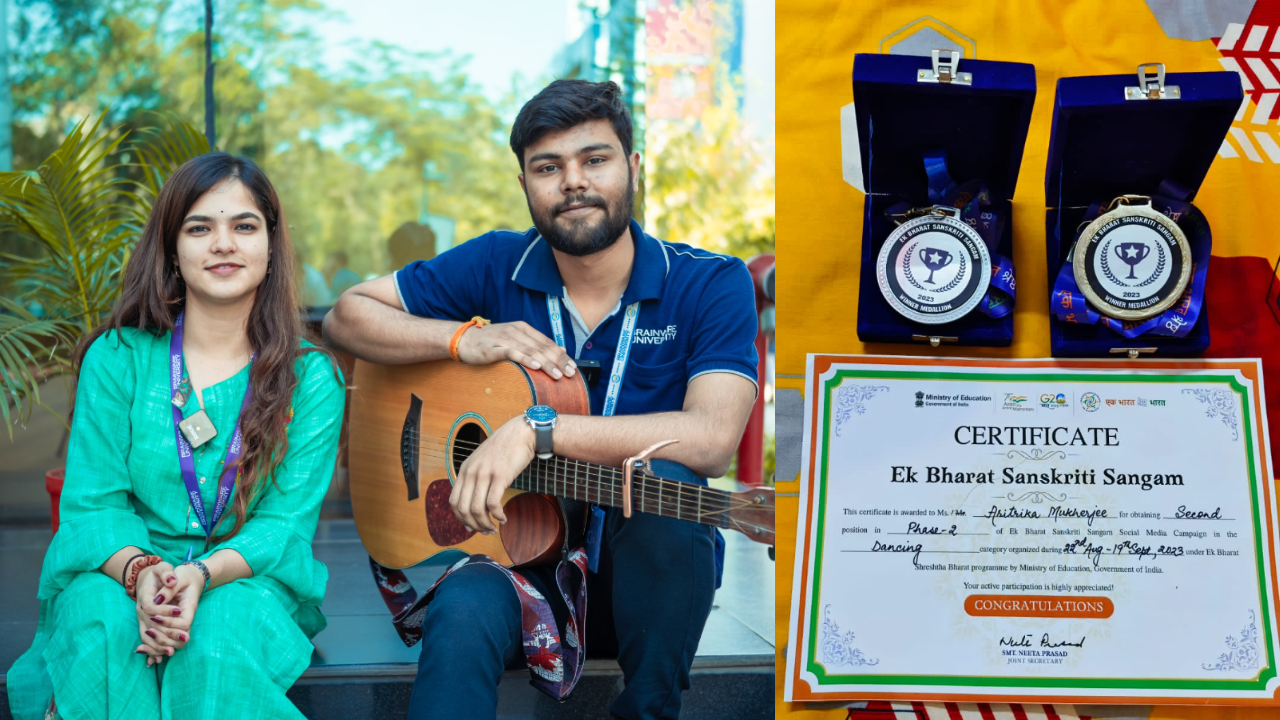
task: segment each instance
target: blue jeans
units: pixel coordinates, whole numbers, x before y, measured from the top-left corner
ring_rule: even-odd
[[[682,691],[689,687],[689,670],[713,600],[716,569],[713,528],[637,512],[625,519],[620,508],[607,509],[598,573],[588,575],[587,649],[589,657],[617,656],[626,687],[610,706],[611,716],[628,720],[655,720],[679,717]],[[422,651],[409,709],[409,720],[496,718],[498,685],[506,668],[524,668],[519,602],[510,581],[494,568],[469,565],[440,583],[424,617]],[[556,615],[563,618],[563,602]]]

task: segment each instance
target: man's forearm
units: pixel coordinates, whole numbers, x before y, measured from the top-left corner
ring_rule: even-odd
[[[449,358],[448,343],[458,327],[458,322],[416,317],[369,297],[347,292],[325,317],[323,323],[323,333],[326,344],[364,360],[384,364],[403,364]]]
[[[578,460],[618,467],[629,457],[658,442],[675,439],[680,442],[660,449],[652,456],[681,463],[700,476],[720,477],[727,471],[743,429],[720,427],[712,419],[690,411],[678,411],[651,414],[604,417],[560,415],[554,434],[554,451],[558,455]]]

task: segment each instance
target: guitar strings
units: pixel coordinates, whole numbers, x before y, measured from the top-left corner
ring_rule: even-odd
[[[753,503],[734,498],[724,491],[658,477],[642,473],[637,484],[641,490],[640,499],[655,501],[659,508],[663,507],[662,495],[667,494],[673,508],[679,512],[685,507],[685,501],[696,504],[700,516],[713,516],[737,508],[749,506]],[[616,495],[620,489],[621,474],[620,470],[558,457],[558,462],[565,463],[561,470],[572,471],[575,475],[574,479],[562,481],[552,477],[537,477],[536,473],[541,469],[532,465],[526,471],[531,481],[542,483],[548,481],[556,485],[577,485],[575,480],[585,474],[585,479],[591,480],[594,475],[596,479],[610,481],[609,491],[612,499],[616,502]],[[721,500],[728,506],[721,509],[708,509],[703,506],[706,499]],[[437,454],[436,448],[424,443],[419,447],[428,449],[431,456],[440,460],[447,460],[443,452]],[[455,447],[461,445],[477,446],[478,443],[467,441],[455,441]],[[603,493],[598,489],[597,498],[603,501]],[[658,488],[649,488],[650,482],[659,484]]]
[[[620,482],[622,478],[622,470],[593,463],[585,463],[567,458],[559,457],[559,462],[572,463],[574,472],[585,471],[589,480],[594,469],[596,477],[602,480],[607,479]],[[688,497],[689,492],[698,495],[698,489],[704,487],[641,473],[641,479],[650,478],[663,484],[664,490],[667,486],[674,488],[671,492],[677,492],[683,497]],[[425,436],[425,440],[419,443],[419,449],[440,450],[438,443],[443,442],[447,448],[447,439],[440,436]],[[466,448],[473,450],[481,444],[477,442],[454,439],[454,448]],[[706,488],[715,492],[724,492],[710,488]],[[444,459],[445,455],[435,455],[439,458]],[[528,470],[532,471],[534,467],[531,463]],[[565,470],[571,469],[565,466]]]
[[[637,499],[639,508],[644,512],[646,501],[652,503],[660,510],[665,506],[681,514],[688,508],[699,518],[720,516],[736,509],[751,507],[753,503],[734,497],[727,492],[641,473],[638,484],[640,491]],[[585,475],[586,480],[596,479],[612,481],[608,488],[611,504],[616,504],[616,493],[622,488],[614,487],[612,483],[621,481],[622,470],[559,457],[562,463],[571,463],[573,467],[562,467],[566,471],[572,469],[576,479]],[[449,440],[443,436],[421,435],[419,450],[427,450],[428,456],[446,463],[453,459],[445,451]],[[562,487],[579,486],[574,480],[558,480],[553,477],[536,477],[537,469],[531,464],[521,475],[536,483],[558,485]],[[710,499],[723,501],[725,507],[708,509],[704,506],[705,490],[714,493]],[[473,450],[482,443],[454,438],[454,448],[468,447]],[[746,526],[755,529],[768,529],[733,518],[727,518],[735,526]],[[597,502],[604,502],[603,489],[597,489]],[[657,489],[648,487],[652,481],[658,484]],[[413,439],[418,433],[411,431],[407,435]],[[589,488],[585,488],[587,497],[589,501]]]
[[[651,502],[659,508],[668,507],[682,514],[684,510],[694,511],[699,517],[712,517],[738,507],[745,507],[752,504],[713,488],[704,489],[716,494],[710,495],[711,500],[721,499],[729,506],[721,509],[708,509],[705,505],[706,496],[703,487],[642,474],[635,484],[640,491],[638,500]],[[561,470],[574,472],[574,477],[561,480],[554,477],[538,476],[543,468],[531,465],[521,475],[544,488],[548,485],[563,488],[582,488],[577,479],[608,481],[608,487],[596,488],[596,502],[604,502],[607,491],[611,505],[617,505],[617,496],[621,491],[620,478],[616,469],[608,476],[588,465],[579,465],[577,461],[561,458],[561,462],[573,463],[574,467],[561,466]],[[450,459],[445,453],[431,450],[430,446],[424,446],[428,449],[427,456],[445,463]],[[590,500],[591,488],[583,487],[584,499]],[[649,487],[653,482],[662,483],[662,488]]]
[[[699,520],[704,518],[715,519],[732,511],[752,507],[754,503],[733,497],[728,492],[641,473],[639,485],[640,491],[637,504],[641,511],[645,511],[645,501],[653,502],[659,512],[663,510],[663,494],[668,496],[667,508],[675,511],[677,516],[685,515],[686,502],[695,506],[687,507]],[[536,477],[537,470],[531,464],[521,475],[545,488],[547,481],[562,488],[580,487],[575,481],[585,470],[585,479],[590,480],[594,469],[595,479],[608,480],[611,484],[608,489],[610,505],[617,505],[617,490],[612,483],[621,481],[622,470],[601,465],[558,457],[558,461],[572,464],[575,480],[558,480],[554,478]],[[419,449],[429,451],[428,455],[445,463],[452,460],[438,443],[448,446],[448,438],[440,436],[420,436]],[[769,529],[730,516],[731,527],[746,527],[765,530]],[[473,451],[481,443],[454,438],[454,447],[470,447]],[[722,500],[723,507],[708,509],[703,505],[709,491],[711,500]],[[596,502],[604,502],[602,488],[596,490]],[[419,433],[412,430],[406,434],[410,438],[419,437]],[[584,488],[585,500],[590,501],[590,488]],[[657,488],[649,488],[649,481],[659,484]],[[571,470],[565,465],[563,470]]]
[[[637,508],[642,512],[653,512],[650,507],[656,507],[659,513],[664,509],[675,510],[679,519],[688,519],[686,515],[692,511],[697,521],[724,516],[736,509],[750,508],[753,504],[712,488],[713,492],[721,493],[725,506],[719,509],[705,509],[700,498],[685,504],[671,498],[672,490],[662,493],[651,491],[643,481],[639,485],[641,491],[635,499]],[[749,522],[728,514],[724,519],[728,524],[720,526],[736,530],[760,540],[759,533],[766,533],[771,537],[774,531],[771,527]],[[569,481],[559,481],[553,478],[535,478],[532,470],[528,469],[521,475],[539,486],[521,489],[533,492],[545,492],[558,486],[564,488],[577,485]],[[618,506],[616,496],[617,490],[609,488],[609,505]],[[443,462],[450,460],[442,453],[426,453],[430,457]],[[597,490],[595,502],[605,502],[604,490]],[[682,485],[688,484],[650,476],[651,479]],[[675,490],[685,499],[689,499],[683,487]],[[585,492],[586,498],[574,498],[591,502],[590,492]],[[591,468],[586,468],[587,480],[591,479]],[[696,492],[701,486],[690,486]],[[550,483],[553,487],[547,488],[545,482]],[[757,535],[753,536],[750,531],[755,531]],[[666,499],[661,498],[663,494],[667,495]],[[562,491],[560,495],[569,495]]]
[[[677,510],[683,507],[683,502],[686,498],[691,502],[697,503],[702,515],[722,514],[725,510],[701,510],[704,495],[702,486],[641,474],[641,498],[653,500],[661,507],[661,495],[668,493],[674,494],[673,503]],[[571,469],[577,474],[585,471],[587,481],[592,479],[593,470],[597,479],[621,482],[621,470],[590,463],[582,464],[578,461],[565,458],[558,458],[561,462],[574,464],[572,468],[567,467],[561,468],[567,471]],[[748,506],[752,503],[733,498],[727,493],[711,488],[705,488],[714,494],[713,498],[722,493],[726,503]],[[432,443],[444,439],[437,436],[427,436],[433,439],[419,444],[420,448],[434,451],[439,449],[437,444],[434,448]],[[472,451],[481,443],[454,439],[455,448],[468,445]],[[551,478],[539,478],[531,475],[530,479],[534,481],[549,481],[556,484],[577,484],[570,481],[564,482]],[[653,480],[661,486],[648,492],[646,479]],[[441,460],[448,460],[447,454],[431,452],[431,456]],[[615,497],[620,486],[616,488],[611,484],[609,488],[610,494]],[[530,474],[538,472],[534,465],[530,465],[525,471]],[[597,496],[602,499],[598,491]]]

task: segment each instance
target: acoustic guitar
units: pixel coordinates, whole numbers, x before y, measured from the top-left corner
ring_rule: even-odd
[[[558,559],[566,530],[556,496],[648,513],[739,531],[754,541],[774,544],[774,500],[772,489],[729,492],[655,476],[647,465],[634,468],[627,483],[623,469],[558,457],[533,461],[504,494],[503,507],[507,521],[494,536],[470,532],[456,519],[448,501],[461,462],[495,429],[535,404],[550,405],[560,414],[590,414],[587,390],[581,374],[555,381],[541,371],[529,371],[517,363],[505,361],[485,366],[466,365],[445,360],[394,367],[356,360],[350,411],[349,462],[351,498],[357,530],[369,554],[385,567],[406,568],[447,550],[484,554],[507,566],[531,565]]]

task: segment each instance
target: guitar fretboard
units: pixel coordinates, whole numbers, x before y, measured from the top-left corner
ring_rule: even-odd
[[[623,471],[617,468],[558,457],[547,460],[535,460],[512,484],[517,489],[547,494],[614,507],[621,507],[623,503]],[[636,470],[632,477],[632,506],[637,511],[720,527],[728,527],[729,494],[725,491],[658,477]]]

